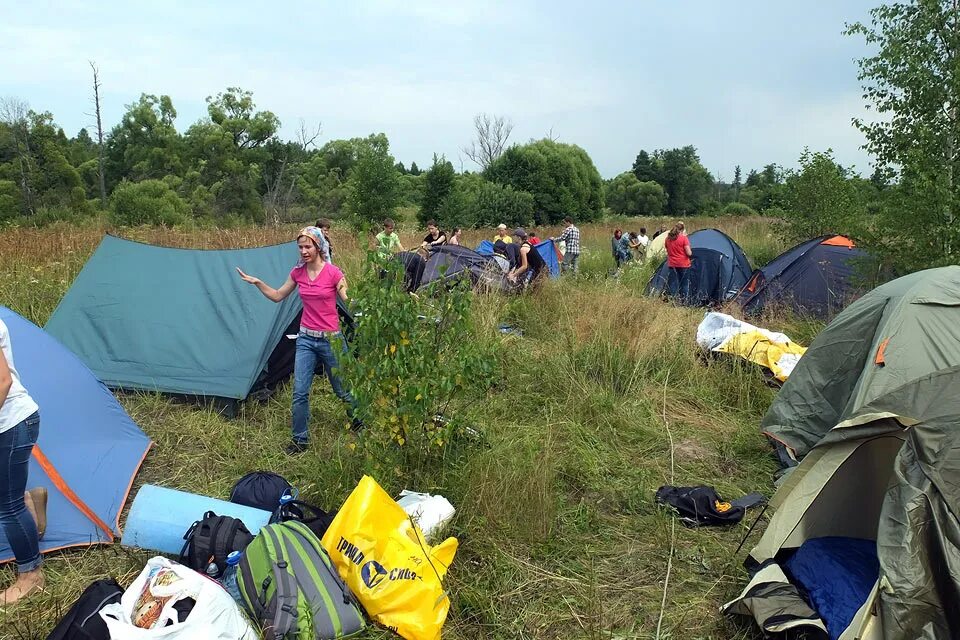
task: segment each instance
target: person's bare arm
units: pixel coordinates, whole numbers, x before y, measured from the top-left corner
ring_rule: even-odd
[[[12,387],[12,375],[6,358],[2,351],[0,351],[0,407],[5,402]]]
[[[272,301],[277,303],[283,300],[293,291],[296,285],[289,275],[283,285],[278,289],[273,288],[268,285],[258,278],[245,274],[238,266],[237,271],[242,279],[247,283],[255,285],[263,295]]]
[[[341,299],[345,302],[349,302],[348,293],[348,287],[346,278],[342,277],[337,285],[337,293]]]

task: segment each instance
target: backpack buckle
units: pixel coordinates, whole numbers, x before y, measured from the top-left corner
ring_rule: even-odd
[[[288,565],[286,561],[279,561],[276,566],[279,568],[284,570],[287,569]]]

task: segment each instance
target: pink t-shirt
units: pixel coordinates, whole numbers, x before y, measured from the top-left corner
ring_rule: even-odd
[[[331,263],[326,263],[322,270],[312,282],[309,278],[306,266],[298,266],[293,268],[290,273],[290,277],[297,286],[303,305],[303,312],[301,320],[302,326],[315,331],[339,331],[339,319],[336,306],[337,286],[343,277],[343,273]]]

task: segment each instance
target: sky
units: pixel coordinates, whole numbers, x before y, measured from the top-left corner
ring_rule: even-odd
[[[395,158],[428,167],[434,153],[445,155],[457,168],[476,169],[461,149],[471,141],[474,115],[482,112],[507,116],[514,124],[511,143],[547,137],[583,146],[606,179],[630,168],[639,151],[695,145],[704,165],[719,179],[731,181],[736,164],[746,173],[771,162],[793,168],[803,148],[833,150],[839,163],[869,175],[871,162],[850,119],[866,114],[855,60],[871,53],[861,38],[843,35],[844,23],[865,20],[879,0],[788,2],[781,0],[639,0],[616,2],[433,0],[360,0],[356,2],[115,2],[0,2],[0,97],[19,97],[37,111],[50,111],[69,136],[93,125],[89,60],[100,67],[104,124],[111,128],[141,93],[170,96],[178,113],[177,125],[181,132],[206,115],[205,98],[234,85],[253,92],[258,108],[272,111],[282,120],[281,135],[293,139],[302,119],[310,127],[322,126],[319,142],[385,132]]]

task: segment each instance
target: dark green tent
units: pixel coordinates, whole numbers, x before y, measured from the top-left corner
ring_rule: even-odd
[[[251,392],[274,384],[292,373],[294,342],[284,336],[297,330],[302,304],[295,294],[278,304],[268,301],[256,288],[239,279],[236,266],[276,287],[283,283],[298,257],[295,243],[240,250],[200,250],[159,247],[107,236],[82,270],[44,328],[82,359],[100,380],[111,388],[154,391],[209,399],[244,400]]]
[[[812,343],[762,421],[764,432],[778,443],[782,460],[795,463],[769,504],[776,511],[749,559],[759,569],[740,596],[724,607],[728,612],[752,616],[770,636],[805,629],[812,635],[828,630],[830,638],[905,640],[960,637],[960,389],[960,266],[951,266],[914,273],[880,286],[845,309]]]

